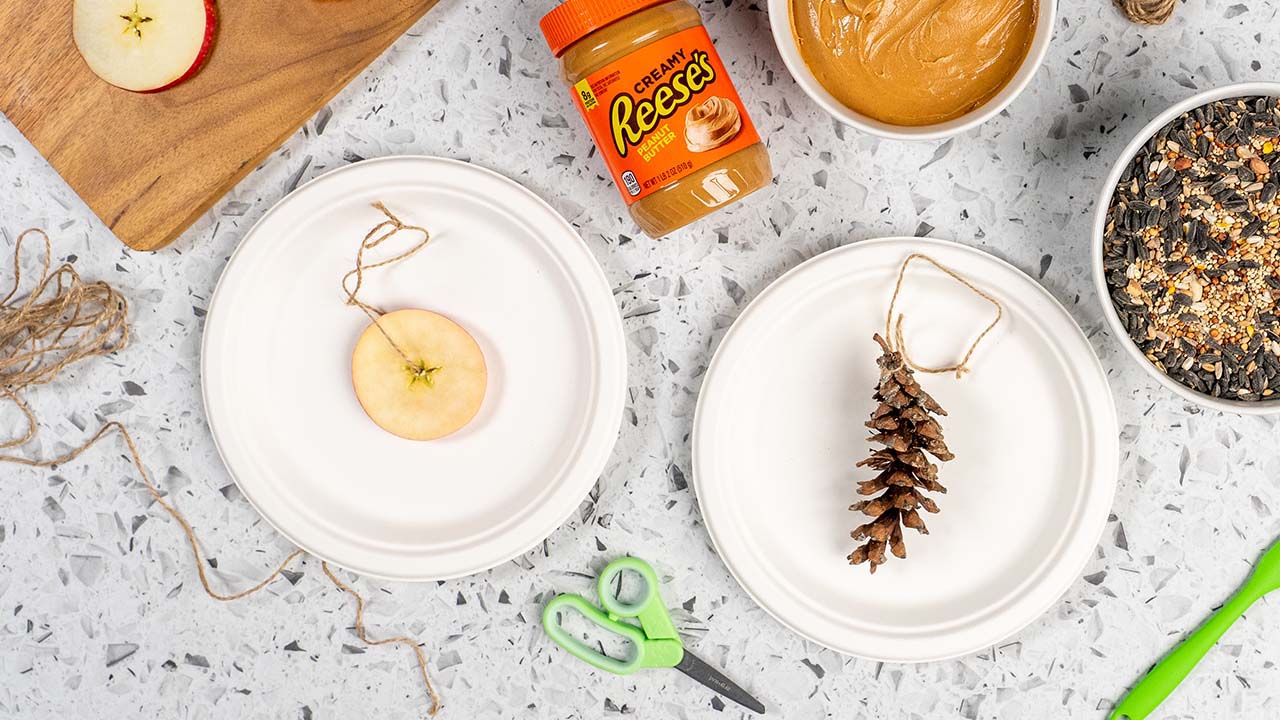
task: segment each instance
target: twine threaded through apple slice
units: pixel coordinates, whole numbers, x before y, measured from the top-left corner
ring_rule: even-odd
[[[367,315],[387,341],[404,360],[407,367],[417,379],[424,381],[429,387],[432,383],[432,376],[441,368],[427,366],[422,360],[413,360],[391,336],[378,319],[387,312],[359,299],[358,294],[364,284],[364,272],[394,264],[413,256],[426,246],[431,238],[429,231],[419,226],[405,224],[379,200],[371,204],[387,217],[368,231],[358,249],[354,268],[342,277],[342,287],[347,296],[346,305],[358,307]],[[401,252],[390,257],[370,264],[365,263],[365,253],[374,250],[386,241],[404,231],[421,233],[421,240]],[[349,287],[349,281],[354,277],[354,287]]]
[[[360,405],[372,421],[382,429],[401,438],[417,441],[433,441],[462,429],[479,413],[486,393],[488,375],[483,351],[472,335],[460,325],[442,314],[422,309],[404,308],[389,312],[358,298],[368,271],[402,262],[420,252],[432,238],[425,228],[403,222],[380,201],[372,204],[385,218],[368,231],[360,243],[353,268],[341,280],[347,304],[358,308],[373,322],[360,334],[352,353],[351,371],[353,388]],[[416,242],[398,251],[383,251],[384,260],[370,261],[369,257],[392,238],[405,231],[420,235]]]
[[[7,400],[23,414],[28,428],[18,437],[0,441],[0,450],[21,446],[35,437],[39,426],[34,410],[20,397],[23,390],[54,381],[64,369],[83,359],[112,354],[128,345],[128,300],[107,282],[85,282],[68,263],[50,271],[52,257],[50,240],[42,230],[32,228],[19,235],[14,248],[14,280],[12,289],[0,301],[0,400]],[[278,577],[305,551],[296,548],[262,581],[243,591],[226,595],[214,590],[206,573],[206,564],[196,533],[184,514],[168,501],[147,473],[133,438],[123,424],[113,420],[103,425],[88,441],[56,458],[40,460],[0,453],[0,462],[39,468],[52,468],[74,461],[113,431],[122,437],[130,459],[152,499],[181,526],[193,554],[200,583],[208,596],[222,603],[237,600],[260,591]],[[368,637],[363,623],[364,597],[337,577],[323,560],[321,570],[339,589],[354,596],[357,602],[354,631],[366,645],[401,644],[412,648],[431,704],[427,715],[436,716],[443,704],[429,677],[423,650],[411,637],[399,636],[377,640]],[[39,235],[44,244],[40,279],[22,296],[21,248],[26,238]]]

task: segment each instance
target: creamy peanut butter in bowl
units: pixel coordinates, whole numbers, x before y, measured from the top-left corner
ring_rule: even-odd
[[[939,139],[966,131],[999,113],[1026,87],[1047,52],[1054,25],[1055,0],[767,0],[773,35],[785,64],[802,89],[829,114],[846,124],[873,134],[896,139]]]

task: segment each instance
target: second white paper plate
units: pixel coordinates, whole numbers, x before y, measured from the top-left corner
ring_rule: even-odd
[[[738,581],[762,607],[797,633],[837,651],[884,661],[915,662],[943,659],[978,651],[1015,633],[1048,609],[1079,575],[1096,545],[1112,504],[1118,465],[1117,420],[1104,373],[1083,333],[1052,296],[1016,268],[989,255],[954,243],[912,238],[892,238],[844,246],[808,261],[773,283],[745,309],[719,346],[701,392],[694,427],[693,470],[698,500],[715,546]],[[931,535],[906,530],[907,560],[892,558],[871,577],[866,566],[849,566],[845,557],[855,546],[848,533],[865,518],[847,507],[858,499],[855,483],[872,475],[853,466],[870,452],[864,423],[873,408],[879,350],[871,336],[884,330],[885,313],[899,266],[913,252],[925,252],[991,292],[1005,306],[1005,318],[979,348],[967,377],[917,374],[921,383],[950,414],[939,419],[956,460],[940,464],[940,479],[950,493],[936,496],[941,514],[924,514]],[[906,315],[905,338],[914,360],[934,366],[953,363],[994,315],[992,306],[925,262],[909,268],[898,308]]]
[[[534,547],[568,517],[595,483],[616,441],[624,401],[626,362],[622,325],[609,284],[582,239],[551,207],[512,180],[476,166],[438,158],[394,157],[350,165],[318,178],[285,198],[248,233],[228,263],[211,303],[203,340],[202,378],[207,415],[220,453],[243,494],[281,533],[317,556],[363,574],[406,580],[444,579],[490,568]],[[370,320],[345,302],[340,284],[365,233],[384,218],[373,203],[381,200],[406,223],[426,226],[433,235],[427,248],[396,266],[368,271],[361,299],[387,310],[416,307],[438,312],[460,323],[477,339],[487,359],[489,382],[482,409],[468,427],[437,441],[415,442],[392,436],[367,419],[350,386],[352,347]]]

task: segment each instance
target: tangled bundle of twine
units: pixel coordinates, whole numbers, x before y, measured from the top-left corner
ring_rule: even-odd
[[[21,234],[14,246],[14,279],[12,288],[0,302],[0,397],[9,400],[23,414],[27,427],[21,436],[0,443],[0,449],[15,447],[32,439],[38,430],[34,413],[18,394],[21,390],[53,381],[66,367],[84,358],[112,353],[128,343],[127,301],[119,292],[104,282],[85,283],[71,265],[65,264],[50,273],[51,251],[50,241],[43,231],[32,229]],[[25,240],[36,234],[45,242],[40,278],[28,294],[19,296],[22,284],[21,249]]]
[[[128,344],[127,299],[105,281],[85,282],[68,263],[50,272],[52,253],[49,237],[40,229],[28,229],[18,237],[14,250],[14,280],[12,289],[0,302],[0,399],[8,400],[24,417],[27,429],[15,438],[0,441],[0,449],[15,448],[34,438],[39,428],[36,414],[20,395],[26,389],[51,382],[72,365],[85,358],[111,354]],[[206,564],[195,531],[182,513],[162,494],[145,469],[133,437],[121,423],[113,421],[102,426],[89,440],[61,456],[40,460],[0,454],[0,462],[47,469],[75,460],[113,431],[121,435],[130,458],[151,497],[181,526],[192,552],[201,585],[210,598],[227,603],[253,594],[266,587],[304,552],[299,548],[288,555],[266,579],[241,592],[226,594],[214,590],[206,573]],[[320,567],[336,587],[356,598],[355,633],[368,645],[400,644],[412,648],[431,703],[428,714],[434,717],[442,705],[427,672],[425,655],[416,641],[404,636],[373,640],[367,634],[364,624],[364,598],[322,562]],[[44,241],[40,278],[27,293],[22,294],[21,252],[24,241],[37,235]]]
[[[1139,24],[1156,25],[1165,23],[1171,16],[1175,8],[1177,0],[1116,0],[1117,5],[1126,16],[1132,21]]]

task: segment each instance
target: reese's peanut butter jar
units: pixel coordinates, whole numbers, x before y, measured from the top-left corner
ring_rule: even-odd
[[[649,236],[660,237],[768,184],[772,175],[768,155],[694,7],[684,0],[568,0],[543,17],[540,26],[554,54],[561,59],[564,79],[635,221]]]

